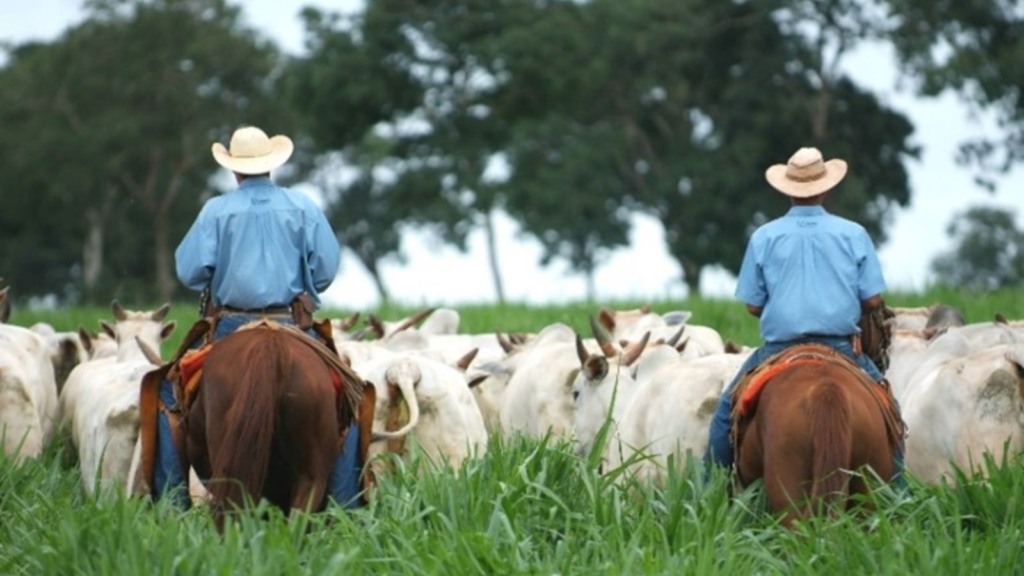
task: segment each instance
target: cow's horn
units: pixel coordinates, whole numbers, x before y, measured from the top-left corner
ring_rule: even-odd
[[[124,309],[116,299],[112,301],[111,306],[112,312],[116,320],[121,321],[126,320],[127,316]]]

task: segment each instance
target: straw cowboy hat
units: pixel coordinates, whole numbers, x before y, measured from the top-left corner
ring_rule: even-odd
[[[265,132],[257,127],[248,126],[237,129],[231,137],[229,148],[225,148],[220,142],[212,144],[212,153],[217,163],[233,172],[250,175],[267,173],[285,163],[291,155],[294,148],[292,140],[288,136],[278,135],[269,138]]]
[[[847,163],[840,159],[832,159],[824,161],[821,153],[817,148],[803,147],[793,154],[785,165],[777,164],[770,167],[766,170],[765,176],[770,185],[787,196],[798,198],[808,198],[824,193],[838,184],[847,173]]]

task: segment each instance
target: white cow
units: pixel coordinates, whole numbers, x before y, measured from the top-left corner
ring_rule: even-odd
[[[380,355],[353,368],[367,382],[373,385],[376,392],[375,414],[369,455],[371,468],[376,475],[382,473],[388,464],[377,456],[397,450],[395,443],[413,446],[433,462],[439,464],[446,463],[457,469],[467,458],[483,455],[486,451],[488,438],[483,419],[469,390],[465,371],[444,362],[415,353],[394,352]]]
[[[886,372],[886,376],[892,384],[897,398],[902,400],[903,391],[918,375],[930,372],[939,364],[956,357],[963,357],[996,345],[1024,342],[1024,325],[1011,322],[980,322],[960,326],[954,325],[944,325],[938,330],[931,327],[919,329],[895,329],[889,352],[890,365]]]
[[[582,452],[591,450],[601,428],[607,424],[609,428],[603,455],[603,471],[616,472],[626,463],[632,464],[620,478],[636,477],[646,481],[659,481],[672,469],[680,470],[690,456],[699,458],[706,449],[711,418],[724,388],[731,380],[750,352],[713,354],[691,359],[683,357],[673,346],[659,345],[643,353],[633,371],[623,369],[624,362],[609,362],[607,372],[587,370],[587,366],[600,362],[598,358],[581,356],[582,371],[575,384],[576,398],[576,433]]]
[[[77,449],[84,488],[91,494],[102,488],[126,486],[139,431],[139,394],[142,377],[154,368],[142,346],[158,352],[162,342],[168,338],[176,326],[175,322],[162,323],[169,309],[168,304],[153,312],[126,311],[115,302],[113,308],[116,320],[114,324],[103,322],[103,330],[118,343],[116,354],[84,362],[73,369],[60,396],[61,416],[69,428],[72,443]]]
[[[106,353],[106,349],[95,349],[87,346],[82,337],[84,330],[72,331],[56,331],[50,324],[41,322],[31,326],[30,330],[42,335],[46,343],[54,370],[58,395],[62,389],[72,369],[79,364],[95,357],[94,352],[101,355]],[[111,354],[114,347],[110,345]]]
[[[580,370],[575,341],[557,339],[533,346],[523,351],[515,369],[511,374],[500,401],[499,419],[503,436],[508,437],[518,434],[539,438],[550,434],[552,438],[568,438],[572,435],[574,407],[572,392],[573,384]],[[595,341],[588,340],[584,342],[590,353],[598,353],[599,347]]]
[[[469,369],[469,379],[471,390],[483,416],[489,434],[504,434],[501,422],[501,413],[509,383],[513,374],[533,352],[556,341],[571,343],[575,337],[575,333],[571,327],[562,323],[554,323],[543,328],[534,336],[528,338],[513,340],[500,334],[493,336],[503,352],[500,358],[477,358]],[[517,387],[528,387],[528,382],[522,381]],[[529,395],[529,390],[517,392],[522,395]],[[519,419],[510,413],[508,417]]]
[[[906,441],[906,466],[911,473],[925,482],[938,483],[944,478],[950,479],[954,465],[965,471],[982,469],[984,452],[990,453],[999,461],[1005,454],[1011,457],[1019,454],[1024,446],[1024,343],[999,344],[958,354],[928,357],[898,396],[910,433]]]
[[[377,339],[385,340],[400,332],[413,328],[419,325],[424,332],[434,334],[446,333],[451,334],[456,332],[459,324],[459,316],[456,311],[449,309],[442,309],[426,308],[398,321],[390,321],[382,320],[374,315],[370,315],[367,320],[370,330]]]
[[[0,435],[5,455],[14,456],[19,462],[24,458],[38,456],[53,434],[57,420],[57,393],[56,380],[48,346],[43,336],[24,327],[2,324],[0,328]]]
[[[698,358],[682,358],[680,366],[664,365],[649,377],[638,392],[620,424],[622,441],[633,450],[642,450],[650,459],[639,461],[637,471],[640,478],[662,480],[671,468],[681,469],[690,455],[700,459],[707,448],[711,419],[724,389],[731,381],[749,354],[749,352],[709,354]]]
[[[78,334],[79,339],[87,353],[88,359],[96,359],[105,357],[116,356],[118,345],[114,337],[106,332],[92,333],[83,328],[79,328]]]
[[[580,454],[587,454],[592,450],[600,432],[608,420],[610,439],[608,446],[617,442],[618,434],[618,424],[626,410],[632,402],[640,383],[661,365],[675,361],[679,358],[679,352],[671,345],[661,345],[654,347],[645,354],[643,346],[637,346],[622,354],[610,355],[603,351],[595,354],[587,350],[582,339],[576,336],[575,347],[579,368],[571,385],[571,392],[574,403],[573,420],[574,439]]]
[[[647,348],[651,338],[650,333],[645,333],[638,342],[622,341],[614,343],[592,318],[591,324],[595,337],[591,339],[581,339],[573,332],[573,340],[563,339],[561,330],[554,331],[556,338],[546,337],[535,344],[531,342],[510,377],[503,397],[499,416],[502,432],[506,436],[521,434],[538,438],[549,435],[553,438],[569,438],[573,435],[575,406],[573,385],[581,369],[579,357],[580,345],[587,353],[621,360],[630,357],[627,367]]]
[[[651,333],[651,342],[662,340],[680,344],[683,348],[683,355],[687,358],[694,358],[710,354],[725,353],[725,343],[720,333],[713,328],[689,323],[692,313],[688,311],[677,311],[662,315],[651,312],[648,306],[637,309],[625,310],[600,309],[597,320],[603,328],[609,332],[612,342],[632,342],[642,338],[645,333]]]

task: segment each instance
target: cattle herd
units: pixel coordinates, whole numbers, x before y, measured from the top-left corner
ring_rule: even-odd
[[[371,443],[371,457],[400,447],[405,455],[413,445],[430,459],[455,465],[484,454],[491,436],[563,437],[582,454],[590,451],[606,428],[602,467],[656,482],[705,451],[710,419],[719,396],[752,349],[727,343],[716,329],[690,322],[690,312],[658,314],[646,309],[598,311],[585,337],[564,324],[551,324],[531,333],[461,333],[457,311],[442,308],[392,322],[373,321],[374,338],[352,330],[356,317],[330,320],[339,352],[376,391],[374,438],[388,440]],[[26,327],[0,323],[0,421],[5,455],[18,459],[37,456],[63,425],[77,453],[84,488],[91,493],[110,487],[126,488],[137,449],[139,385],[143,374],[155,368],[152,354],[176,327],[165,320],[167,305],[155,311],[127,311],[114,302],[112,320],[101,322],[102,332],[58,332],[44,324]],[[1024,446],[1024,322],[1004,320],[967,324],[945,307],[897,308],[887,375],[908,426],[906,465],[911,475],[928,484],[952,478],[954,468],[981,470],[986,452],[998,459],[1018,454]],[[373,458],[373,467],[387,459]]]

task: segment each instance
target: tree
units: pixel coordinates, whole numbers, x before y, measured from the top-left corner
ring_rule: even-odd
[[[274,99],[273,83],[280,59],[277,48],[240,24],[238,9],[221,0],[93,0],[87,3],[88,19],[51,44],[18,49],[3,74],[5,131],[12,129],[23,149],[15,158],[0,161],[4,174],[14,174],[36,193],[32,202],[56,208],[42,213],[29,204],[10,216],[12,220],[25,219],[44,229],[71,227],[57,234],[34,234],[25,239],[24,253],[53,251],[54,257],[35,272],[23,265],[11,280],[38,290],[60,290],[61,285],[78,284],[89,300],[97,297],[104,282],[111,292],[170,301],[178,282],[173,280],[172,238],[180,237],[196,212],[217,166],[209,160],[210,141],[223,140],[241,123],[256,123],[269,130],[287,131],[291,124],[285,108]]]
[[[974,111],[994,111],[1001,133],[993,138],[982,138],[962,143],[957,161],[978,168],[977,183],[991,190],[996,176],[1009,170],[1024,159],[1024,74],[1020,65],[1020,56],[1024,50],[1024,13],[1014,3],[1001,0],[973,0],[968,2],[949,0],[885,0],[892,22],[887,37],[897,49],[899,63],[921,95],[936,96],[953,89]]]
[[[387,235],[396,223],[430,227],[448,242],[462,249],[473,226],[482,226],[489,239],[492,275],[499,301],[505,296],[497,264],[497,248],[490,214],[502,205],[502,187],[485,179],[486,169],[507,138],[507,123],[488,105],[488,95],[500,85],[500,64],[493,49],[494,38],[515,8],[504,4],[480,0],[412,2],[405,0],[380,0],[369,5],[361,17],[349,22],[308,9],[305,13],[310,55],[295,64],[292,98],[315,124],[309,128],[321,153],[341,152],[365,174],[348,185],[374,188],[376,202],[395,211],[373,210],[379,221],[370,220],[371,213],[363,211],[357,221],[335,222],[335,226],[355,225],[369,234]],[[380,236],[373,242],[361,242],[361,247],[373,246],[376,253],[363,252],[361,257],[382,292],[377,260],[399,252],[396,245]],[[338,189],[330,194],[346,204],[356,192]],[[361,150],[369,144],[374,148],[370,154]],[[343,208],[336,214],[354,217]],[[384,169],[387,179],[374,177]]]
[[[770,192],[762,177],[765,167],[783,160],[799,146],[816,145],[851,161],[855,172],[830,204],[834,212],[859,220],[880,243],[894,205],[906,205],[910,196],[904,160],[919,153],[907,141],[913,129],[903,115],[888,109],[837,72],[839,59],[854,41],[867,35],[874,25],[850,2],[725,3],[702,0],[595,0],[580,7],[576,17],[554,22],[549,36],[530,31],[533,41],[507,57],[512,77],[505,93],[520,96],[522,104],[509,110],[542,109],[545,113],[511,149],[514,171],[509,187],[518,218],[550,248],[578,233],[577,229],[536,225],[537,219],[554,220],[542,209],[535,215],[530,209],[555,190],[565,206],[574,206],[564,196],[583,191],[604,218],[591,218],[587,234],[600,236],[611,247],[622,237],[624,211],[645,210],[655,214],[663,224],[670,249],[692,294],[699,293],[701,271],[715,263],[737,272],[747,236],[760,223],[784,210],[786,199]],[[586,174],[568,168],[565,158],[588,158]],[[821,21],[816,35],[808,35],[806,25],[816,10]],[[576,253],[573,263],[587,268],[593,261]],[[530,62],[544,62],[542,70],[528,67]],[[544,187],[532,186],[531,180],[544,181]],[[578,240],[569,245],[594,246]]]
[[[301,97],[321,151],[344,151],[352,158],[373,159],[366,172],[385,166],[392,180],[375,184],[375,199],[394,213],[376,212],[376,217],[433,226],[456,245],[494,209],[505,209],[543,246],[542,264],[561,258],[590,278],[604,256],[627,242],[631,215],[641,210],[657,216],[665,228],[670,248],[692,293],[699,291],[701,271],[710,264],[738,270],[747,236],[760,223],[784,210],[786,200],[766,187],[762,172],[800,146],[816,145],[851,162],[852,172],[829,208],[862,223],[877,242],[883,242],[893,206],[908,204],[910,192],[903,162],[919,153],[907,141],[913,129],[905,117],[887,107],[837,71],[842,56],[855,42],[872,34],[878,25],[854,0],[774,0],[770,2],[716,2],[711,0],[445,1],[377,0],[357,21],[315,29]],[[488,161],[498,155],[508,160],[509,180],[490,184],[483,176]],[[378,147],[383,139],[386,154],[359,153],[369,141]]]
[[[930,265],[939,283],[979,291],[1024,286],[1024,230],[1018,229],[1014,211],[992,207],[976,206],[954,216],[946,230],[954,244],[953,249],[936,257]]]

